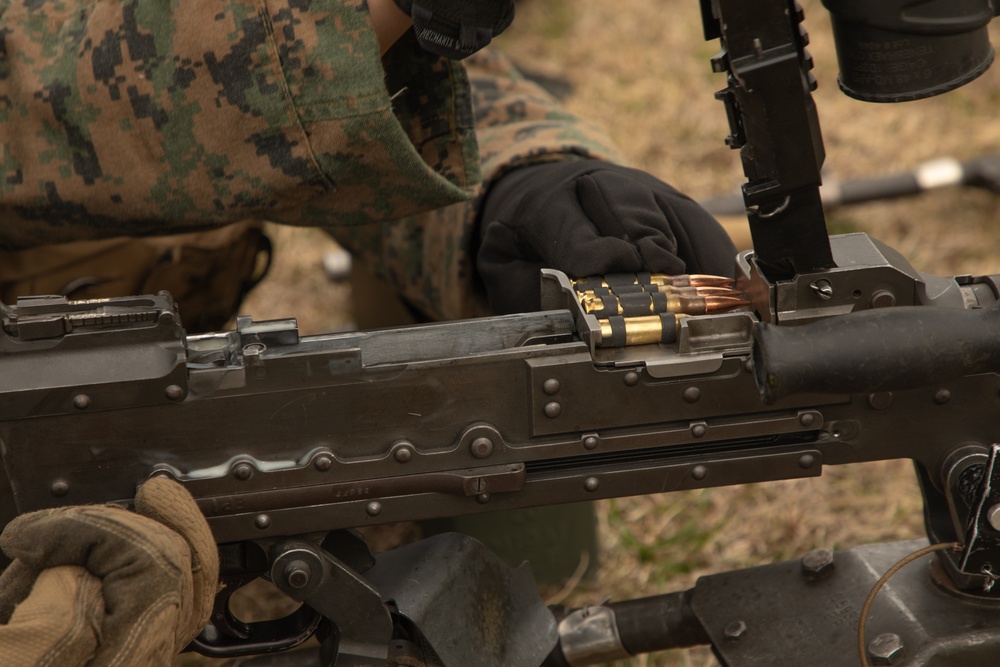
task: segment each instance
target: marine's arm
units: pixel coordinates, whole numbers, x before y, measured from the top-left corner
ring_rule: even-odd
[[[136,2],[89,4],[11,3],[0,17],[6,54],[2,71],[5,105],[0,112],[0,142],[3,146],[0,185],[0,248],[13,249],[85,239],[170,233],[218,226],[251,216],[302,224],[356,223],[392,219],[465,199],[479,178],[470,125],[454,115],[458,69],[415,49],[388,80],[379,55],[380,44],[366,3],[361,0],[264,4],[240,0],[209,4],[196,2]],[[391,99],[404,85],[424,98],[420,110]]]
[[[562,108],[557,100],[537,84],[525,78],[501,52],[487,48],[464,61],[471,86],[483,181],[475,199],[396,222],[334,228],[331,234],[385,278],[413,307],[434,319],[451,319],[537,308],[538,269],[547,266],[573,273],[582,266],[592,273],[643,270],[684,270],[676,261],[649,263],[648,258],[605,245],[638,247],[637,236],[644,236],[669,249],[660,259],[678,254],[695,270],[730,273],[735,252],[727,236],[701,208],[653,176],[618,166],[625,161],[605,129]],[[606,238],[619,232],[599,223],[602,209],[606,218],[631,217],[637,237],[623,240]],[[599,208],[577,197],[577,185],[581,176],[597,184],[609,194]],[[555,234],[566,242],[558,253],[537,253],[538,246]],[[642,220],[634,219],[635,207],[649,203]],[[568,242],[586,237],[590,250]],[[498,233],[513,225],[520,229],[507,235]],[[514,235],[530,243],[513,243]]]

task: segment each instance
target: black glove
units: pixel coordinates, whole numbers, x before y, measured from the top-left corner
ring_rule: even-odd
[[[491,40],[509,26],[514,17],[514,0],[395,0],[397,5],[406,13],[412,17],[415,34],[420,45],[425,50],[451,59],[462,59],[487,46]]]
[[[477,269],[485,285],[491,306],[497,314],[540,310],[540,268],[555,268],[574,278],[615,272],[702,273],[729,276],[734,275],[736,248],[718,222],[694,201],[648,173],[595,160],[544,163],[518,169],[500,178],[489,190],[480,219],[480,246],[477,257]]]

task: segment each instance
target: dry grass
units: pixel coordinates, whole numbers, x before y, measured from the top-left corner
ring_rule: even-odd
[[[649,170],[697,198],[733,190],[743,181],[737,155],[721,143],[727,132],[724,109],[711,95],[724,84],[707,64],[718,45],[702,41],[697,2],[577,0],[521,1],[515,27],[498,42],[521,63],[539,72],[566,77],[574,86],[565,106],[604,124],[615,136],[632,164]],[[908,462],[897,461],[831,468],[819,479],[613,500],[599,504],[603,564],[597,579],[574,592],[575,603],[639,596],[688,587],[702,574],[794,557],[814,547],[845,547],[875,541],[907,538],[921,534],[920,500]],[[891,172],[940,155],[968,158],[1000,151],[1000,125],[994,121],[1000,95],[1000,66],[950,96],[903,105],[881,106],[849,100],[836,89],[836,65],[826,13],[817,0],[804,2],[820,86],[816,95],[828,153],[828,174],[839,179]],[[834,230],[864,230],[900,249],[921,270],[939,274],[985,273],[997,266],[997,235],[990,233],[997,199],[984,192],[950,191],[911,200],[843,209],[829,216]],[[279,262],[270,281],[253,296],[247,310],[258,316],[299,315],[303,330],[313,332],[343,326],[347,295],[344,288],[326,284],[320,275],[323,235],[306,230],[280,230],[277,235]],[[705,649],[635,659],[631,665],[715,665]],[[740,235],[741,221],[729,221]]]

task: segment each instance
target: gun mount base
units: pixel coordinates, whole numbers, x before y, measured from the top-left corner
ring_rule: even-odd
[[[831,570],[821,577],[810,577],[798,560],[704,577],[697,582],[691,601],[692,609],[701,621],[722,664],[727,667],[761,667],[779,664],[796,664],[817,667],[852,667],[858,664],[857,632],[862,604],[873,585],[896,561],[928,544],[925,539],[859,547],[834,553]],[[869,613],[865,639],[870,650],[883,650],[890,641],[894,645],[892,662],[878,662],[869,657],[873,664],[920,666],[961,665],[968,667],[995,665],[1000,646],[1000,635],[994,622],[999,609],[989,601],[957,593],[946,577],[932,575],[938,561],[932,554],[900,570],[881,591]],[[730,631],[738,624],[743,630],[736,636]]]

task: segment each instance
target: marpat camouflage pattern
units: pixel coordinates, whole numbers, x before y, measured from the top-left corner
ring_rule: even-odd
[[[409,33],[381,59],[364,0],[226,0],[211,3],[192,0],[97,1],[0,0],[0,251],[103,238],[171,234],[222,226],[246,218],[324,227],[353,252],[365,255],[413,305],[435,318],[463,317],[486,312],[473,270],[477,195],[481,194],[479,158],[487,182],[515,166],[544,160],[589,157],[617,159],[612,143],[600,129],[559,110],[552,98],[517,74],[500,55],[485,52],[458,64],[423,52]]]
[[[332,221],[371,222],[395,218],[466,199],[478,179],[471,119],[451,111],[467,107],[468,85],[460,66],[413,50],[395,72],[410,85],[408,96],[422,96],[428,103],[420,108],[392,102],[364,1],[254,1],[140,0],[91,2],[18,0],[0,3],[0,137],[3,142],[0,239],[7,248],[99,237],[152,234],[222,225],[248,216],[295,222],[304,203],[326,211]]]

